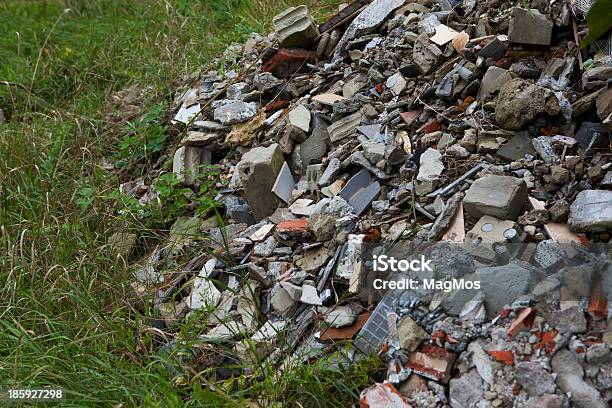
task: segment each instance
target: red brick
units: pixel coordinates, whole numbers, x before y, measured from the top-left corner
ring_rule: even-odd
[[[282,99],[280,100],[276,100],[269,103],[263,109],[267,112],[274,112],[282,108],[289,106],[290,102],[287,100]]]
[[[455,354],[444,349],[433,345],[426,344],[421,346],[417,352],[411,354],[407,365],[416,373],[425,377],[444,383],[448,382],[450,374],[450,371],[455,360]]]
[[[531,327],[535,318],[536,310],[533,306],[528,308],[524,308],[513,322],[508,330],[509,337],[513,337],[520,332],[527,328]]]
[[[588,308],[588,312],[594,319],[598,320],[607,318],[608,314],[608,302],[606,297],[604,293],[601,281],[598,281],[594,287],[591,294],[590,302]]]
[[[512,351],[506,350],[492,350],[488,351],[488,353],[492,358],[499,362],[503,362],[505,364],[512,366],[514,365],[514,357]]]
[[[282,233],[305,233],[309,231],[308,224],[307,226],[308,221],[305,217],[301,219],[284,221],[276,225],[276,231]]]
[[[359,404],[360,408],[412,408],[408,401],[402,396],[392,384],[386,382],[376,384],[362,391]]]

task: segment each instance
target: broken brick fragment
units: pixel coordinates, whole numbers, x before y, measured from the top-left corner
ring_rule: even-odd
[[[426,133],[431,133],[437,131],[441,129],[441,125],[436,121],[435,120],[431,121],[424,126],[423,131]]]
[[[276,231],[280,233],[285,233],[294,234],[305,233],[309,231],[308,225],[308,221],[305,217],[301,219],[283,221],[276,226]]]
[[[536,310],[533,306],[528,308],[524,308],[513,322],[508,330],[509,337],[513,337],[520,332],[532,326],[533,322],[535,318]]]
[[[362,391],[359,404],[360,408],[410,408],[411,406],[409,403],[392,384],[386,382],[376,384]]]
[[[513,366],[514,364],[514,356],[511,350],[489,350],[488,353],[492,358],[499,362],[501,362],[507,365]]]
[[[604,292],[603,287],[601,281],[598,281],[594,287],[591,293],[591,297],[589,305],[587,310],[590,316],[595,320],[599,320],[607,318],[608,314],[608,302]]]
[[[308,70],[307,64],[312,63],[312,64],[316,63],[317,57],[316,53],[314,52],[301,49],[294,49],[280,48],[262,67],[262,72],[269,72],[278,78],[286,78],[300,72],[304,72]]]
[[[425,377],[444,383],[448,382],[451,368],[455,360],[455,354],[436,346],[427,344],[422,346],[421,346],[417,352],[411,354],[407,365],[416,373]]]
[[[274,112],[278,110],[286,107],[290,105],[290,101],[282,99],[278,100],[276,100],[269,103],[263,109],[267,112]]]
[[[420,112],[412,110],[413,111],[409,111],[400,113],[400,117],[407,126],[409,126],[420,116]]]
[[[338,328],[329,328],[321,332],[320,340],[324,341],[329,340],[348,340],[353,338],[363,327],[369,318],[371,314],[370,312],[362,312],[357,318],[355,322],[351,325],[346,327]]]

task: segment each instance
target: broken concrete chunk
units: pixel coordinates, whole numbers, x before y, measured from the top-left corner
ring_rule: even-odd
[[[221,293],[214,285],[211,280],[205,277],[197,276],[194,281],[192,292],[187,299],[187,306],[192,310],[199,310],[214,309],[217,305],[221,297]]]
[[[414,62],[418,67],[422,74],[426,75],[439,65],[442,58],[442,53],[436,45],[430,42],[426,34],[419,36],[414,46],[412,57]]]
[[[288,115],[288,123],[302,130],[307,134],[310,130],[311,115],[309,110],[303,105],[299,105],[291,110]]]
[[[302,289],[298,286],[283,282],[281,286],[277,287],[271,299],[271,304],[274,310],[276,310],[282,317],[290,317],[297,309],[301,295]]]
[[[341,167],[341,161],[336,158],[331,158],[326,168],[318,182],[319,186],[323,187],[327,186],[333,182],[340,171]]]
[[[487,175],[475,181],[467,192],[463,203],[465,211],[470,215],[477,218],[486,215],[490,215],[499,219],[506,220],[514,220],[522,210],[528,194],[525,180],[507,176]]]
[[[320,306],[323,304],[316,289],[314,286],[307,285],[305,284],[302,288],[302,294],[300,300],[303,303]]]
[[[517,78],[504,83],[498,94],[495,112],[495,117],[498,124],[505,129],[516,130],[521,129],[534,120],[536,117],[545,113],[555,115],[559,113],[560,109],[558,101],[552,92],[523,79]]]
[[[512,9],[512,17],[509,25],[508,40],[513,43],[540,45],[549,45],[551,40],[553,24],[547,17],[541,14],[539,10],[535,9],[525,9],[516,7]]]
[[[530,396],[539,396],[548,393],[553,393],[555,390],[555,384],[552,375],[540,364],[536,362],[524,361],[517,364],[515,375],[517,383],[521,385]]]
[[[339,328],[349,326],[353,324],[357,318],[357,313],[354,309],[349,306],[336,306],[326,314],[325,318],[325,322],[331,327],[335,328]]]
[[[392,384],[387,382],[383,383],[378,383],[362,391],[360,397],[360,408],[409,408],[412,406],[407,399],[402,396]]]
[[[312,45],[315,38],[319,35],[319,31],[315,21],[310,14],[308,8],[304,5],[296,7],[291,7],[273,18],[273,24],[281,46],[286,47],[297,47],[306,48]]]
[[[485,296],[485,304],[488,317],[491,318],[498,314],[504,306],[512,304],[517,298],[526,293],[532,280],[531,276],[531,272],[517,265],[509,264],[510,265],[482,268],[477,268],[476,273],[481,283],[481,289]]]
[[[453,408],[470,408],[477,407],[479,403],[484,400],[484,393],[486,389],[482,379],[476,370],[472,369],[458,378],[451,379],[449,383],[449,392],[450,406]]]
[[[421,326],[410,317],[406,316],[399,321],[398,326],[398,332],[400,344],[400,347],[410,352],[415,351],[423,340],[427,338],[428,334]]]
[[[318,115],[315,114],[312,121],[312,134],[306,141],[295,148],[293,154],[299,154],[301,161],[301,167],[304,169],[312,162],[320,161],[327,151],[330,140],[329,128],[326,121]]]
[[[308,225],[310,229],[314,234],[315,238],[318,242],[324,242],[330,240],[333,236],[336,230],[336,226],[335,225],[337,218],[330,214],[314,214],[309,217],[308,221]]]
[[[551,365],[553,372],[557,374],[556,382],[560,389],[565,393],[571,393],[571,404],[578,408],[605,408],[607,405],[600,396],[599,392],[583,380],[584,371],[577,359],[568,349],[562,349],[554,355],[551,361]]]
[[[526,158],[525,155],[534,156],[536,152],[533,146],[531,137],[523,132],[519,132],[512,137],[507,143],[503,144],[496,154],[500,157],[510,161],[515,161]]]
[[[214,119],[224,125],[230,125],[247,121],[252,118],[257,114],[257,104],[254,102],[230,101],[226,101],[226,102],[214,110]]]
[[[568,222],[573,229],[580,231],[606,231],[612,229],[612,191],[602,190],[584,190],[579,193],[570,207],[570,212]]]
[[[375,0],[367,6],[351,23],[340,40],[334,54],[334,60],[339,58],[347,44],[353,39],[373,32],[389,17],[392,12],[404,5],[404,0]]]
[[[246,197],[254,217],[258,221],[273,213],[280,203],[272,190],[275,181],[282,167],[284,162],[282,153],[278,144],[274,144],[267,147],[257,147],[244,154],[241,160],[237,165],[237,170],[242,184],[245,190]]]
[[[333,94],[320,94],[313,97],[312,100],[326,106],[333,106],[335,102],[340,101],[346,99],[345,97],[339,95]]]
[[[513,79],[513,75],[508,71],[504,69],[494,66],[490,66],[482,79],[477,98],[482,100],[486,99],[498,92],[507,81]]]
[[[424,181],[430,178],[436,178],[440,176],[444,169],[444,166],[442,162],[442,157],[441,153],[437,150],[432,148],[428,148],[420,157],[420,165],[419,172],[417,178],[418,181]]]
[[[173,172],[177,175],[178,179],[187,184],[193,184],[197,176],[202,173],[203,168],[211,164],[212,152],[203,148],[191,146],[182,146],[175,151],[173,162]]]

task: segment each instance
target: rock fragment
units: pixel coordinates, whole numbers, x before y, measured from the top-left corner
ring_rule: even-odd
[[[262,147],[255,148],[244,154],[241,160],[236,166],[241,182],[244,187],[247,200],[251,210],[256,220],[260,220],[273,213],[279,205],[279,201],[272,191],[274,183],[282,167],[284,162],[282,153],[278,144],[274,144],[266,148]]]
[[[521,211],[527,198],[527,190],[525,182],[521,179],[507,176],[487,175],[474,182],[466,194],[463,202],[465,211],[470,215],[474,217],[480,217],[484,215],[489,215],[504,220],[514,220]]]
[[[319,33],[316,23],[305,4],[297,7],[293,7],[286,10],[273,18],[273,24],[281,46],[286,47],[291,47],[306,48],[310,46]]]
[[[605,231],[612,228],[612,191],[602,190],[584,190],[579,193],[570,207],[568,222],[572,228],[576,230],[589,231]]]

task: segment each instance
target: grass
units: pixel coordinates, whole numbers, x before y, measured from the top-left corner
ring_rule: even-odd
[[[3,0],[0,7],[0,59],[0,105],[10,120],[0,127],[0,379],[0,387],[62,387],[67,391],[66,407],[162,407],[243,405],[266,396],[271,401],[310,406],[340,406],[353,403],[377,365],[369,361],[342,371],[322,362],[293,368],[278,381],[269,366],[255,372],[261,377],[245,376],[215,383],[210,367],[188,366],[183,376],[173,376],[158,362],[159,334],[149,326],[148,316],[135,313],[130,303],[131,269],[104,250],[109,235],[120,226],[113,202],[122,173],[105,171],[104,158],[117,159],[129,129],[125,115],[112,101],[112,95],[131,85],[148,90],[136,105],[135,116],[156,111],[156,107],[168,105],[178,81],[201,70],[231,42],[244,40],[252,31],[268,33],[272,16],[286,7],[286,2],[257,0]],[[179,330],[185,341],[193,340],[202,329],[193,320]],[[330,14],[332,1],[309,2],[318,15]],[[141,226],[138,235],[164,234],[164,230],[150,231]],[[163,127],[160,144],[173,142]],[[163,126],[156,121],[141,126]]]

